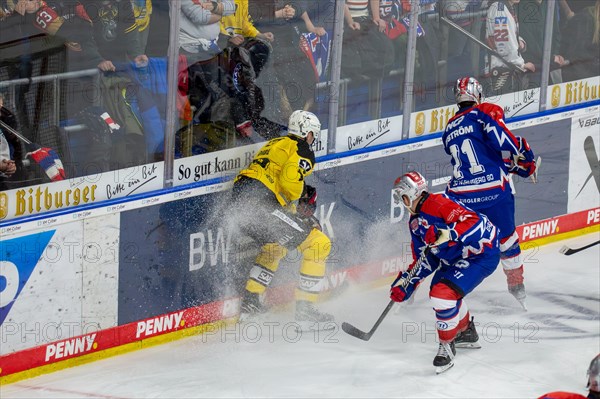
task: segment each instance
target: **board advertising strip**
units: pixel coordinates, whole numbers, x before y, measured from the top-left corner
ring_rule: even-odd
[[[218,321],[230,317],[232,308],[229,301],[225,300],[190,308],[108,329],[91,332],[87,334],[8,354],[0,357],[0,379],[4,380],[5,376],[90,354],[173,332],[184,329]]]

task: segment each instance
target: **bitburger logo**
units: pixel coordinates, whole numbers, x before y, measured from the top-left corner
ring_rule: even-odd
[[[554,109],[560,105],[561,95],[561,89],[559,85],[556,85],[552,90],[551,100],[551,104]]]
[[[425,115],[423,112],[419,112],[416,117],[415,126],[415,132],[417,136],[421,136],[425,131]]]
[[[8,214],[8,196],[4,193],[0,193],[0,220],[5,219]]]

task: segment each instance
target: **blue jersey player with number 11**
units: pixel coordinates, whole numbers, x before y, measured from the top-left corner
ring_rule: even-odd
[[[481,84],[472,77],[458,79],[453,90],[459,109],[456,115],[449,120],[442,138],[445,151],[450,155],[453,168],[453,175],[445,191],[449,197],[461,202],[470,208],[487,216],[493,224],[499,228],[501,263],[507,278],[508,290],[526,310],[525,302],[526,294],[523,282],[523,265],[520,254],[519,238],[515,228],[515,201],[510,185],[510,175],[515,174],[527,178],[536,172],[536,165],[534,153],[524,138],[513,135],[504,123],[504,114],[502,108],[494,104],[482,102],[483,92]],[[503,152],[511,154],[509,159],[503,158]]]

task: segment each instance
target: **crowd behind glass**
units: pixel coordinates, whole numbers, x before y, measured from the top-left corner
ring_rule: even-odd
[[[174,7],[164,0],[84,0],[80,1],[0,0],[0,191],[48,182],[48,177],[26,154],[38,147],[53,148],[64,164],[65,176],[69,178],[165,160],[165,139],[174,141],[174,159],[260,142],[286,134],[285,122],[296,108],[315,112],[326,126],[331,103],[327,85],[337,64],[331,59],[336,7],[336,0],[179,0],[179,15],[170,15]],[[416,48],[413,111],[452,104],[448,89],[459,76],[474,75],[484,82],[487,94],[499,94],[540,87],[548,0],[420,0]],[[343,112],[339,125],[403,113],[402,95],[408,40],[410,0],[347,0],[344,5],[342,50],[340,68],[342,85],[340,107],[368,108],[370,100],[379,103],[376,113]],[[550,85],[600,75],[600,0],[556,0],[551,49]],[[167,86],[168,56],[176,44],[178,51],[177,87]],[[166,125],[169,95],[176,105],[175,127]],[[179,27],[178,40],[169,40],[174,17]],[[376,96],[359,96],[368,90]]]

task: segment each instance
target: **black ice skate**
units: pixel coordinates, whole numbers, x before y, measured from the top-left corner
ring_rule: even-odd
[[[436,375],[444,372],[451,368],[454,364],[453,360],[455,356],[456,352],[454,342],[448,343],[440,343],[439,346],[437,355],[434,359],[433,364],[436,368]]]
[[[295,319],[299,326],[301,331],[320,330],[330,330],[335,328],[334,317],[330,314],[321,312],[314,307],[313,303],[306,301],[297,301],[296,306]]]
[[[454,343],[456,348],[478,349],[482,348],[478,341],[479,337],[474,324],[473,317],[472,317],[468,324],[467,329],[457,334],[455,338]]]
[[[524,310],[527,311],[526,300],[526,293],[525,288],[523,283],[514,285],[508,287],[508,290],[519,302]]]
[[[253,293],[246,291],[243,298],[241,306],[240,313],[239,322],[243,322],[257,315],[265,313],[266,311],[260,300],[259,294]]]

